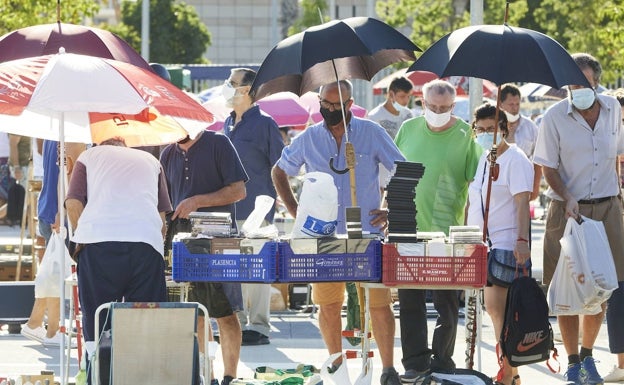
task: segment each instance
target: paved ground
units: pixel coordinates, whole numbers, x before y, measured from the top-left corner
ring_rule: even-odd
[[[270,345],[242,347],[239,371],[239,377],[252,378],[254,369],[259,366],[270,366],[276,368],[291,368],[300,363],[313,364],[319,368],[327,357],[320,335],[316,316],[302,312],[286,311],[272,314],[271,322],[272,326],[271,341]],[[44,369],[53,370],[58,376],[59,370],[59,350],[45,348],[18,335],[9,334],[5,325],[0,332],[0,377],[22,374],[35,374]],[[494,375],[498,369],[494,352],[495,338],[489,317],[485,313],[482,325],[482,371],[489,375]],[[520,371],[524,385],[562,383],[561,374],[551,374],[544,363],[521,367]],[[597,366],[601,373],[606,374],[615,362],[615,358],[609,354],[605,324],[598,337],[594,355],[599,362]],[[541,236],[543,232],[543,225],[538,221],[533,221],[533,262],[535,267],[541,266]],[[465,354],[464,322],[461,318],[454,358],[459,367],[463,366]],[[394,363],[398,370],[402,373],[398,318],[396,322],[397,326]],[[347,364],[352,382],[358,376],[361,366],[360,359],[349,360]],[[72,376],[78,372],[76,349],[71,354],[70,365],[68,373]],[[373,384],[377,384],[381,369],[379,356],[373,358],[374,365]],[[20,234],[14,229],[0,228],[0,239],[5,239]],[[223,374],[219,351],[214,365],[218,378]],[[556,346],[562,355],[560,362],[566,364],[566,357],[562,346],[559,342]],[[429,322],[429,334],[433,331],[435,321],[432,317]],[[552,318],[553,328],[558,331],[556,320]],[[352,348],[345,339],[344,344],[345,348]]]

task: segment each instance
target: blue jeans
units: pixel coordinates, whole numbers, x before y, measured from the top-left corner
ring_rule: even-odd
[[[624,353],[624,329],[621,323],[624,318],[624,282],[620,281],[617,289],[612,294],[608,301],[608,305],[606,314],[610,352],[614,354]]]

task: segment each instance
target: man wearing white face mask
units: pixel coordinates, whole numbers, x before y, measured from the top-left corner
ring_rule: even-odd
[[[514,84],[503,84],[500,91],[501,109],[505,112],[508,122],[509,133],[506,139],[508,143],[514,143],[526,154],[529,159],[532,159],[539,130],[536,124],[530,119],[520,114],[520,108],[521,94],[519,88]],[[539,191],[542,174],[541,166],[534,164],[534,173],[533,190],[530,199],[536,199],[539,195]]]
[[[249,68],[234,68],[221,89],[227,105],[234,109],[224,122],[224,134],[229,138],[236,149],[250,180],[246,184],[247,196],[236,203],[236,218],[239,229],[255,208],[256,196],[265,195],[276,199],[276,193],[271,177],[271,169],[280,157],[284,144],[277,123],[259,108],[249,91],[257,73]],[[270,306],[271,284],[244,284],[242,288],[244,311],[238,313],[242,331],[242,346],[269,344],[270,322]],[[265,218],[266,224],[273,222],[274,210],[270,209]]]
[[[442,231],[448,235],[449,226],[464,225],[464,209],[466,204],[469,184],[474,177],[482,149],[473,139],[471,126],[453,114],[456,91],[450,83],[442,80],[433,80],[423,86],[423,99],[424,115],[405,121],[396,136],[395,142],[407,160],[425,165],[425,172],[416,189],[417,226],[420,231]],[[402,362],[406,372],[401,377],[402,382],[419,384],[428,377],[431,371],[455,369],[453,356],[458,320],[458,301],[457,292],[453,290],[433,290],[433,303],[439,315],[430,350],[428,344],[425,290],[407,290],[399,289],[401,339],[403,355]]]
[[[552,200],[548,209],[544,239],[544,257],[543,282],[547,284],[551,281],[561,250],[560,241],[568,218],[581,215],[603,222],[612,253],[619,282],[624,281],[624,230],[622,201],[616,166],[617,157],[624,152],[624,135],[621,125],[621,109],[618,101],[610,96],[596,94],[595,89],[599,83],[602,70],[599,62],[589,54],[579,53],[572,56],[590,84],[591,88],[580,85],[569,85],[569,97],[552,106],[544,115],[535,150],[534,162],[542,165],[545,177],[550,187],[546,193]],[[565,377],[569,384],[602,384],[603,380],[597,371],[592,355],[592,350],[603,320],[605,303],[602,311],[594,315],[583,315],[581,351],[578,347],[579,329],[579,316],[559,316],[558,321],[565,349],[568,355],[568,367]]]
[[[393,79],[388,88],[385,102],[372,109],[368,114],[369,119],[378,123],[386,130],[390,136],[394,139],[398,130],[403,122],[413,117],[412,112],[406,107],[409,101],[413,87],[412,81],[405,77],[398,77]]]

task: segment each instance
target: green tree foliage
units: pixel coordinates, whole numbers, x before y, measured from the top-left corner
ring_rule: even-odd
[[[571,52],[586,52],[592,54],[600,61],[603,68],[602,83],[607,84],[620,80],[624,71],[624,58],[621,54],[621,48],[624,43],[624,1],[620,0],[595,1],[575,0],[558,1],[544,0],[535,13],[535,17],[547,34],[558,41]]]
[[[624,45],[624,0],[511,0],[509,10],[507,24],[531,29],[545,33],[560,43],[570,52],[587,52],[597,57],[603,66],[603,83],[610,83],[622,78],[624,71],[624,57],[619,53]],[[377,0],[376,5],[377,16],[395,28],[412,27],[410,38],[424,50],[447,33],[470,24],[469,9],[469,0]],[[484,0],[484,24],[502,24],[504,20],[506,0]]]
[[[45,24],[52,23],[57,21],[57,2],[49,0],[0,0],[0,36],[14,30],[39,24]],[[99,3],[92,0],[74,0],[60,3],[60,21],[67,23],[81,24],[85,18],[95,15],[99,9]]]
[[[193,7],[180,1],[170,0],[150,0],[150,62],[196,64],[208,62],[204,57],[205,51],[211,43],[211,35]],[[134,2],[128,1],[122,3],[122,23],[118,26],[109,29],[122,37],[138,51],[140,51],[142,0]]]
[[[309,27],[322,24],[320,14],[323,14],[323,23],[329,21],[328,10],[328,5],[326,0],[301,0],[300,5],[301,15],[288,30],[288,34],[292,35],[302,31]]]

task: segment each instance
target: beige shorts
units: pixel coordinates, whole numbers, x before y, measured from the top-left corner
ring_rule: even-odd
[[[579,204],[579,210],[581,215],[604,223],[605,228],[613,256],[619,282],[624,280],[624,232],[623,209],[622,201],[620,197],[613,197],[612,199],[596,204],[587,205],[583,204]],[[567,221],[565,217],[565,202],[554,200],[549,205],[546,223],[543,246],[544,259],[543,264],[543,284],[549,284],[556,268],[561,249],[560,240],[563,235]]]
[[[330,282],[326,283],[316,283],[312,284],[312,299],[315,304],[320,305],[327,305],[335,303],[343,303],[344,301],[346,287],[344,282]],[[392,299],[390,289],[382,288],[378,289],[369,289],[369,306],[373,308],[385,306],[392,304]],[[359,283],[356,283],[359,293],[361,288]]]

